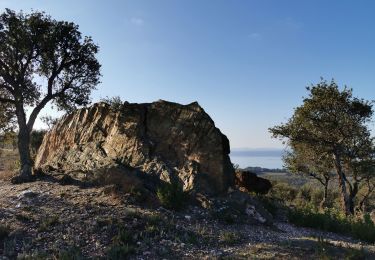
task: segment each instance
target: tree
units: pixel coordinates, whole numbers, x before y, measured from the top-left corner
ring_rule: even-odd
[[[60,118],[56,118],[49,115],[45,115],[40,118],[43,123],[47,125],[48,130],[51,130],[57,123],[59,119]]]
[[[334,81],[328,82],[322,79],[321,82],[314,86],[308,87],[309,96],[303,100],[303,104],[295,109],[294,114],[287,123],[268,129],[275,137],[286,138],[293,144],[299,144],[311,148],[311,152],[315,155],[326,154],[333,166],[338,177],[343,209],[347,215],[354,214],[354,200],[358,192],[358,188],[361,182],[365,179],[364,175],[374,174],[373,172],[361,171],[361,167],[374,160],[374,156],[373,139],[367,125],[373,115],[372,102],[367,101],[353,97],[351,89],[345,88],[341,91]]]
[[[18,144],[21,166],[20,174],[14,181],[27,181],[31,179],[32,171],[32,163],[30,155],[30,135],[36,119],[40,112],[49,102],[53,102],[59,109],[68,111],[77,107],[87,105],[90,101],[89,95],[99,82],[100,72],[100,65],[95,56],[99,50],[90,37],[83,37],[74,23],[54,20],[49,16],[40,12],[34,12],[30,14],[18,13],[7,9],[0,16],[0,100],[1,104],[14,111],[13,115],[16,120],[18,128]],[[26,117],[25,110],[28,106],[32,108],[29,118]]]
[[[101,99],[101,102],[104,102],[110,105],[113,110],[121,110],[122,107],[123,109],[124,103],[123,101],[122,101],[120,96],[116,96],[112,97],[106,97]]]
[[[321,153],[313,149],[316,147],[310,147],[305,144],[297,143],[289,143],[291,150],[286,153],[283,158],[287,169],[292,173],[304,175],[314,179],[320,183],[323,187],[324,192],[322,200],[320,204],[320,208],[323,209],[326,205],[328,197],[328,189],[331,178],[332,180],[334,167],[331,159],[329,154],[325,153]]]
[[[12,106],[5,102],[4,103],[0,102],[0,134],[4,134],[6,132],[13,130],[14,126],[14,109]],[[5,97],[6,94],[4,90],[3,92],[0,87],[0,97]]]

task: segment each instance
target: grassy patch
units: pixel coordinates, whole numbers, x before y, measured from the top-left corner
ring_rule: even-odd
[[[62,260],[79,260],[84,259],[84,258],[80,249],[76,247],[71,247],[64,250],[61,250],[58,255],[57,259]]]
[[[349,235],[355,238],[371,243],[375,242],[375,225],[371,220],[369,216],[365,216],[364,219],[358,219],[347,217],[335,212],[330,211],[320,212],[316,212],[308,208],[303,209],[290,209],[288,215],[290,222],[298,226],[314,228],[326,231]]]
[[[112,245],[107,252],[106,259],[113,260],[117,260],[128,259],[131,255],[135,253],[135,250],[133,246],[127,245]]]
[[[236,233],[227,231],[220,233],[219,241],[224,244],[228,245],[232,245],[238,242],[240,238],[239,237]]]
[[[3,240],[8,237],[10,232],[9,230],[10,229],[4,226],[0,226],[0,241]]]
[[[18,221],[23,222],[27,222],[35,220],[30,216],[24,213],[18,213],[20,214],[15,214],[15,217]]]
[[[179,210],[183,208],[185,205],[187,201],[187,195],[183,190],[183,186],[176,182],[172,183],[166,183],[161,186],[157,191],[157,196],[161,204],[165,207],[169,209],[175,210]]]
[[[38,230],[39,232],[43,232],[47,231],[50,227],[55,225],[59,223],[59,217],[57,216],[49,216],[42,220],[39,226]]]
[[[133,232],[127,230],[123,228],[120,228],[118,232],[112,239],[112,244],[108,251],[107,252],[106,258],[109,259],[113,260],[122,259],[128,259],[130,255],[135,253],[136,252],[135,247],[135,242],[133,236]]]

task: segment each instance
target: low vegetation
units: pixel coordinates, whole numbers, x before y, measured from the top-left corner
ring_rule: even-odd
[[[333,232],[342,234],[349,235],[360,240],[372,243],[375,242],[375,226],[373,222],[368,215],[364,215],[363,218],[355,218],[353,217],[349,218],[342,214],[338,212],[330,210],[326,210],[322,212],[318,212],[308,208],[297,208],[295,209],[290,209],[288,214],[288,218],[290,222],[299,226],[319,229],[325,231]]]
[[[9,229],[7,227],[3,226],[0,225],[0,241],[3,241],[7,236],[8,238],[9,233]]]
[[[346,216],[341,207],[340,200],[340,195],[334,189],[330,189],[328,195],[324,208],[321,207],[321,202],[324,196],[322,188],[317,185],[314,180],[306,180],[305,184],[301,186],[296,186],[292,184],[288,184],[282,176],[278,181],[279,176],[277,174],[273,176],[273,187],[267,196],[258,196],[258,200],[262,201],[263,205],[268,211],[275,216],[280,209],[285,211],[290,222],[298,226],[307,227],[340,234],[348,235],[360,240],[372,243],[375,242],[375,225],[369,214],[358,210],[356,216]],[[366,208],[370,211],[375,210],[375,199],[371,198]],[[359,193],[366,192],[364,187]]]
[[[187,195],[183,190],[183,189],[182,185],[177,182],[172,182],[174,183],[165,183],[158,188],[157,192],[157,196],[159,200],[162,205],[163,206],[169,209],[178,210],[182,209],[186,204],[187,199],[188,199]]]

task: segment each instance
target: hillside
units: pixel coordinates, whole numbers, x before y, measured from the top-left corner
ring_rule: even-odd
[[[117,109],[105,103],[98,103],[66,115],[46,134],[35,158],[33,181],[28,183],[12,184],[10,179],[19,166],[17,152],[12,150],[2,150],[1,161],[3,166],[0,172],[0,256],[5,259],[231,259],[265,258],[272,259],[331,258],[345,259],[375,258],[375,246],[353,238],[357,237],[373,241],[373,235],[367,238],[354,233],[340,232],[349,236],[294,226],[290,220],[292,204],[285,204],[287,194],[291,202],[298,195],[301,185],[308,180],[283,172],[262,172],[262,176],[278,183],[295,183],[294,188],[284,185],[271,185],[270,181],[254,176],[256,181],[246,182],[250,180],[248,172],[235,171],[229,157],[230,147],[228,138],[215,126],[213,121],[197,103],[184,105],[163,101],[144,104],[131,104],[126,102]],[[259,187],[262,179],[265,188],[257,191],[253,186]],[[323,219],[320,214],[308,223]],[[358,231],[368,227],[360,223]],[[297,216],[303,211],[295,211],[293,216]]]
[[[375,246],[365,244],[344,236],[303,228],[298,228],[279,219],[271,227],[239,220],[233,223],[221,218],[207,209],[197,206],[191,205],[179,212],[171,211],[152,203],[139,201],[136,194],[128,193],[115,193],[111,187],[85,187],[78,185],[62,185],[52,178],[46,177],[35,182],[17,185],[13,185],[7,180],[0,181],[0,228],[9,230],[9,236],[4,232],[0,232],[1,245],[0,254],[10,258],[31,256],[40,259],[70,259],[79,255],[87,258],[106,257],[110,259],[124,259],[117,256],[122,255],[134,259],[192,259],[218,259],[223,257],[239,259],[256,258],[288,259],[301,258],[307,255],[313,258],[319,258],[325,256],[340,258],[365,255],[369,258],[375,257]],[[113,246],[115,241],[123,241],[124,247]]]

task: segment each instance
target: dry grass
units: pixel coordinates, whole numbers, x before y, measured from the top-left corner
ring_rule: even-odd
[[[0,181],[9,181],[10,179],[16,175],[15,172],[16,171],[0,171]]]
[[[12,178],[15,174],[18,163],[18,154],[17,150],[1,149],[0,150],[0,180],[8,180]]]

